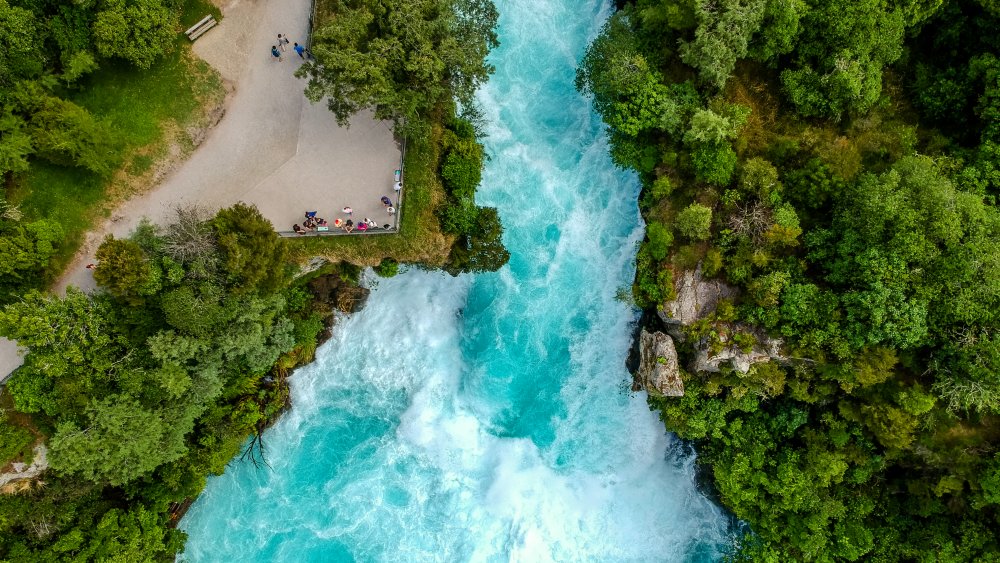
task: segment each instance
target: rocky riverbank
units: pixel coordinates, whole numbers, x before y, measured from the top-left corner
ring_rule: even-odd
[[[682,272],[675,277],[674,290],[676,297],[651,310],[645,310],[636,329],[627,367],[633,375],[633,390],[644,389],[648,392],[665,396],[684,396],[684,378],[703,373],[717,373],[726,369],[746,374],[754,364],[775,360],[781,362],[787,361],[781,338],[770,337],[765,330],[734,321],[733,304],[739,297],[739,290],[719,280],[704,277],[700,264],[696,269]]]

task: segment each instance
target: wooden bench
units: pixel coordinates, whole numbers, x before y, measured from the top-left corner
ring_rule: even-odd
[[[218,23],[212,15],[208,15],[186,31],[185,32],[186,36],[192,41],[195,40],[217,24]]]

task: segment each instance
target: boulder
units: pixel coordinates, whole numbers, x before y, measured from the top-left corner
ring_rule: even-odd
[[[651,333],[643,329],[640,334],[639,351],[640,356],[638,369],[634,375],[634,382],[643,389],[652,394],[659,394],[665,396],[684,396],[684,386],[680,374],[678,359],[673,340],[670,336],[662,332],[655,332]]]
[[[310,281],[308,286],[311,292],[320,302],[329,306],[334,310],[346,313],[356,313],[364,307],[370,292],[368,288],[361,287],[342,281],[337,273],[317,277]]]
[[[722,366],[728,364],[737,371],[744,374],[748,372],[752,364],[776,360],[780,362],[788,361],[782,352],[783,339],[770,337],[764,330],[750,327],[746,325],[735,325],[732,329],[748,332],[754,336],[756,341],[749,352],[743,351],[739,346],[728,342],[725,336],[719,337],[725,345],[720,351],[715,352],[707,339],[703,339],[695,347],[695,354],[691,369],[696,372],[719,372]]]
[[[48,465],[47,460],[47,449],[44,444],[40,443],[33,448],[34,455],[31,465],[23,468],[23,464],[18,464],[22,467],[15,467],[14,471],[6,473],[0,473],[0,494],[8,494],[14,490],[13,485],[18,482],[33,479],[38,476],[47,469]]]
[[[676,298],[663,304],[658,310],[658,315],[674,336],[680,338],[680,332],[677,328],[688,325],[714,312],[720,300],[736,298],[739,294],[739,290],[719,280],[707,280],[702,277],[702,269],[700,263],[694,271],[685,271],[674,283]]]

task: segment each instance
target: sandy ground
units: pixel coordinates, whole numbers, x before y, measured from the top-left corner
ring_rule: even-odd
[[[342,207],[353,207],[355,220],[371,217],[382,224],[390,220],[380,201],[381,196],[396,197],[392,190],[394,171],[400,166],[400,151],[388,123],[374,121],[367,113],[356,116],[348,129],[338,127],[333,116],[322,103],[313,105],[302,95],[306,83],[292,75],[302,62],[290,45],[279,63],[269,53],[278,33],[287,34],[293,42],[306,43],[310,0],[233,0],[223,5],[224,20],[194,43],[194,50],[235,86],[225,116],[188,159],[151,192],[124,203],[100,229],[88,233],[87,242],[53,290],[62,295],[71,284],[88,291],[96,288],[87,264],[95,261],[94,253],[107,234],[125,238],[144,216],[159,224],[170,219],[177,205],[195,204],[213,211],[240,201],[255,204],[279,231],[290,230],[293,223],[300,223],[305,210],[315,210],[329,221],[342,216]],[[0,347],[0,380],[21,362],[12,342],[2,340]]]

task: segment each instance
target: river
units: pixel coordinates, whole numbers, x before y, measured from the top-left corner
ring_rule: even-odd
[[[499,208],[512,261],[498,273],[455,277],[413,268],[391,279],[372,279],[373,291],[364,311],[339,321],[333,338],[318,350],[316,362],[297,371],[292,380],[293,408],[263,436],[270,469],[235,460],[222,477],[213,478],[180,525],[189,535],[184,561],[716,561],[731,538],[730,518],[696,489],[693,452],[667,434],[642,393],[630,394],[624,362],[638,313],[614,297],[633,277],[635,245],[644,232],[636,204],[637,178],[612,167],[601,121],[572,86],[576,64],[610,12],[609,4],[592,0],[500,0],[500,46],[490,58],[498,70],[479,96],[487,118],[487,164],[478,202]]]

